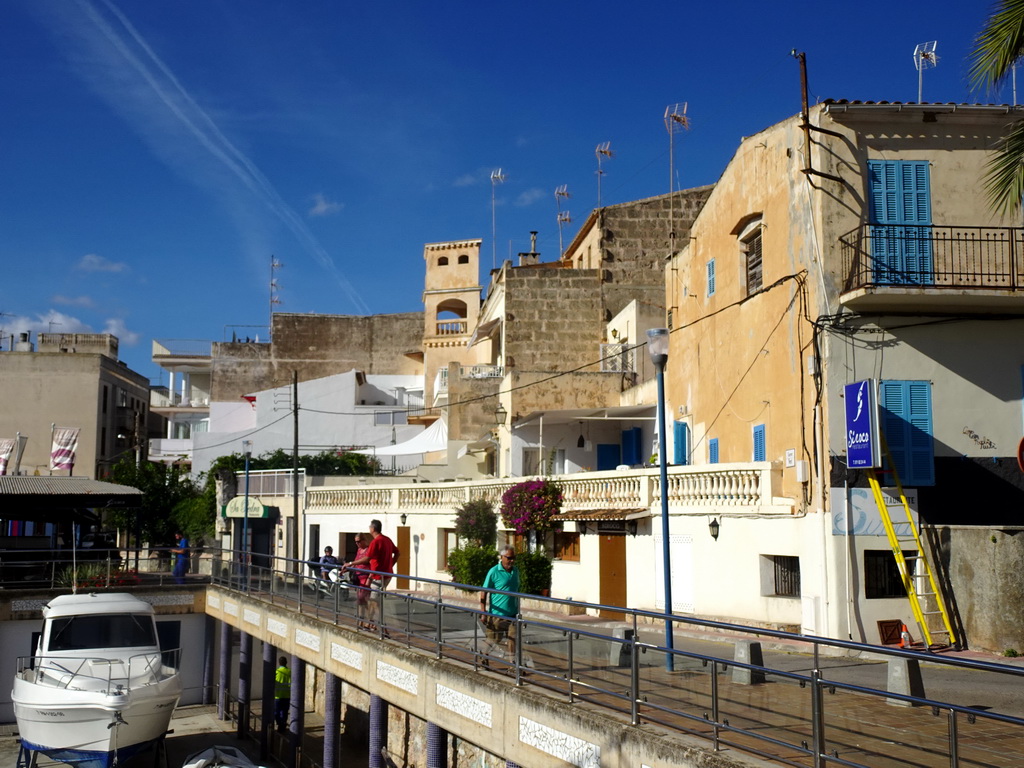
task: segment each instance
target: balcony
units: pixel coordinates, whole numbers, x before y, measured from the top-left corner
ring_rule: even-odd
[[[842,263],[841,303],[855,311],[936,311],[974,314],[991,313],[1024,313],[1024,230],[1017,228],[923,225],[862,225],[839,238]]]
[[[204,393],[198,393],[192,398],[183,397],[180,393],[174,393],[170,395],[152,391],[150,407],[153,412],[178,411],[194,411],[198,410],[209,411],[209,397]]]
[[[467,332],[467,320],[446,320],[436,322],[435,331],[436,329],[436,336],[442,336],[465,335]]]

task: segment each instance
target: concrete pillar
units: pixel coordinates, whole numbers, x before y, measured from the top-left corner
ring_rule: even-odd
[[[324,713],[324,738],[322,762],[322,768],[340,768],[338,758],[338,747],[340,735],[341,695],[341,679],[329,672],[325,674]]]
[[[260,750],[260,761],[265,761],[269,754],[270,740],[269,734],[274,725],[274,711],[275,703],[274,696],[277,649],[271,643],[263,642],[262,669],[261,707]]]
[[[427,768],[446,768],[447,762],[446,756],[447,738],[447,733],[436,724],[432,722],[427,722],[427,749],[426,764]]]
[[[211,616],[205,616],[203,655],[202,698],[202,704],[207,705],[211,704],[213,700],[214,647],[214,640],[216,633],[216,620]]]
[[[285,755],[285,768],[295,768],[297,755],[301,745],[301,741],[304,730],[305,664],[298,656],[293,654],[291,658],[291,668],[292,672],[291,681],[289,715],[289,747]]]
[[[248,632],[240,631],[240,645],[238,691],[238,711],[237,734],[238,738],[243,739],[248,735],[249,718],[251,698],[252,652],[252,637]]]
[[[231,659],[232,627],[226,622],[220,621],[220,639],[218,705],[218,720],[227,720],[227,700],[230,684]]]
[[[915,659],[902,658],[890,658],[887,663],[887,691],[904,695],[924,698],[925,694],[919,661]],[[886,702],[891,705],[898,706],[913,706],[910,702],[895,699],[887,698]]]
[[[375,694],[371,694],[370,699],[369,724],[369,757],[368,762],[369,768],[384,768],[384,763],[381,751],[386,742],[387,726],[387,704],[381,697]]]
[[[737,662],[758,666],[764,666],[762,648],[759,642],[747,640],[736,640],[733,659]],[[732,666],[732,682],[739,684],[762,684],[766,682],[765,673],[758,670],[752,670],[744,667]]]

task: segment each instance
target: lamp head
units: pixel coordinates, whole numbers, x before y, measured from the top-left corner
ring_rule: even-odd
[[[249,440],[242,441],[242,446],[243,454],[247,457],[251,456],[253,444],[253,441]]]
[[[496,425],[501,426],[505,424],[508,413],[504,406],[499,402],[496,407],[494,412]]]
[[[716,518],[712,518],[711,522],[709,524],[709,531],[713,539],[717,541],[720,531],[720,524]]]
[[[667,362],[669,349],[669,332],[667,328],[654,328],[646,331],[648,341],[647,346],[650,357],[654,365],[659,368],[664,366]]]

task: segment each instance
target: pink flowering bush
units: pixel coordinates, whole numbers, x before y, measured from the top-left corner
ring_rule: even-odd
[[[455,525],[455,532],[459,538],[473,546],[494,548],[496,542],[497,534],[497,516],[490,502],[483,498],[479,498],[468,502],[456,510]]]
[[[559,486],[552,481],[544,479],[523,482],[509,488],[502,496],[500,514],[505,527],[513,529],[517,535],[523,535],[532,530],[542,533],[557,527],[552,518],[560,512],[563,497]]]

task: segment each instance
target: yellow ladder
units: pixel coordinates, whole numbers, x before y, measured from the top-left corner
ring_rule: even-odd
[[[956,639],[944,598],[938,587],[935,575],[911,512],[899,475],[884,439],[880,434],[882,448],[892,474],[899,501],[906,519],[894,524],[876,470],[867,469],[870,486],[891,546],[903,584],[910,602],[916,623],[928,647],[935,645],[935,636],[945,636],[948,640],[944,644],[955,645]],[[918,552],[916,556],[904,557],[903,543],[910,545]],[[906,529],[910,533],[897,533],[896,524]],[[915,562],[915,572],[911,573],[907,561]],[[914,580],[921,581],[924,588],[919,590]]]

